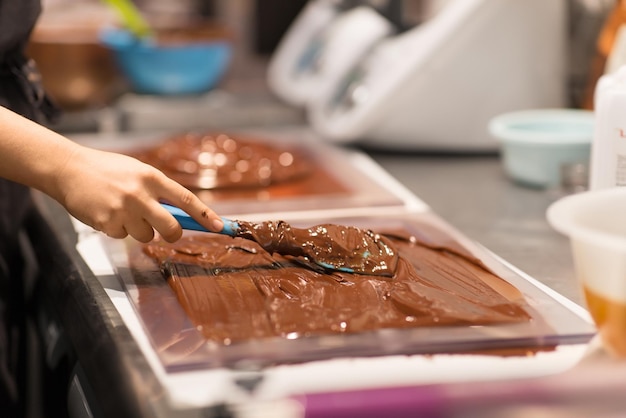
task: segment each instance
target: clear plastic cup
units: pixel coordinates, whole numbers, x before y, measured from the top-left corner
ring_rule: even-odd
[[[611,188],[584,192],[568,196],[557,201],[548,208],[547,217],[552,227],[570,238],[575,271],[583,290],[587,307],[595,323],[607,351],[617,357],[626,358],[626,188]]]

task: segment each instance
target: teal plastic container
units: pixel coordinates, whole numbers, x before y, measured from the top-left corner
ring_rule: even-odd
[[[575,109],[538,109],[513,112],[497,116],[489,122],[488,129],[491,135],[499,141],[501,156],[505,172],[515,181],[526,185],[541,188],[557,187],[561,185],[563,173],[568,166],[577,165],[588,166],[594,130],[594,114],[590,111]]]

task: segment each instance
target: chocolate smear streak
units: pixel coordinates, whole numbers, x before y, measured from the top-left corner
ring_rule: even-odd
[[[225,344],[262,338],[281,337],[290,339],[329,334],[351,334],[383,329],[402,329],[419,327],[478,326],[530,322],[532,317],[520,291],[461,251],[432,243],[453,242],[449,237],[429,235],[428,240],[399,234],[395,230],[390,236],[380,231],[379,236],[397,257],[391,277],[331,271],[315,270],[301,265],[297,259],[266,251],[261,245],[249,240],[212,234],[191,234],[173,244],[157,241],[143,246],[144,252],[158,263],[184,310],[207,340]],[[337,247],[333,256],[339,257],[343,249]]]
[[[368,275],[393,276],[398,262],[398,254],[389,240],[373,231],[361,229],[356,227],[331,224],[323,224],[307,228],[295,228],[283,221],[272,221],[256,223],[238,221],[240,229],[237,235],[244,238],[257,242],[263,249],[271,254],[276,253],[297,258],[302,257],[307,261],[331,270],[337,270]]]

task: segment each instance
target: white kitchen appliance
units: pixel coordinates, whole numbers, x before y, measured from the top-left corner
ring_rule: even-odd
[[[325,97],[332,93],[326,89],[334,87],[348,71],[375,43],[393,32],[393,25],[373,8],[365,4],[346,8],[340,0],[319,0],[308,3],[284,36],[271,59],[268,68],[268,82],[273,91],[285,101],[301,107],[311,100],[319,96]]]
[[[491,151],[497,148],[496,142],[487,132],[487,122],[495,115],[513,110],[566,106],[566,80],[565,71],[567,7],[566,0],[438,0],[430,3],[434,12],[422,23],[402,33],[388,35],[372,44],[361,58],[340,76],[317,78],[316,83],[325,87],[306,101],[307,113],[311,124],[318,133],[329,140],[342,143],[355,142],[383,148],[452,151]],[[294,42],[291,47],[292,54],[301,54],[306,44],[297,49]],[[283,82],[281,95],[287,97],[288,84]],[[279,84],[275,79],[271,84],[276,92]],[[348,65],[333,64],[342,70]],[[293,40],[285,39],[285,45]],[[343,59],[337,53],[335,59]]]

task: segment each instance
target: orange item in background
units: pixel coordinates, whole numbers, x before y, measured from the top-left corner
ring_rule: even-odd
[[[593,110],[594,106],[594,94],[596,85],[600,77],[605,74],[607,61],[613,50],[616,43],[618,33],[622,25],[626,24],[626,0],[619,0],[607,17],[606,21],[599,34],[596,46],[596,53],[592,61],[587,84],[584,95],[582,106],[585,109]]]

